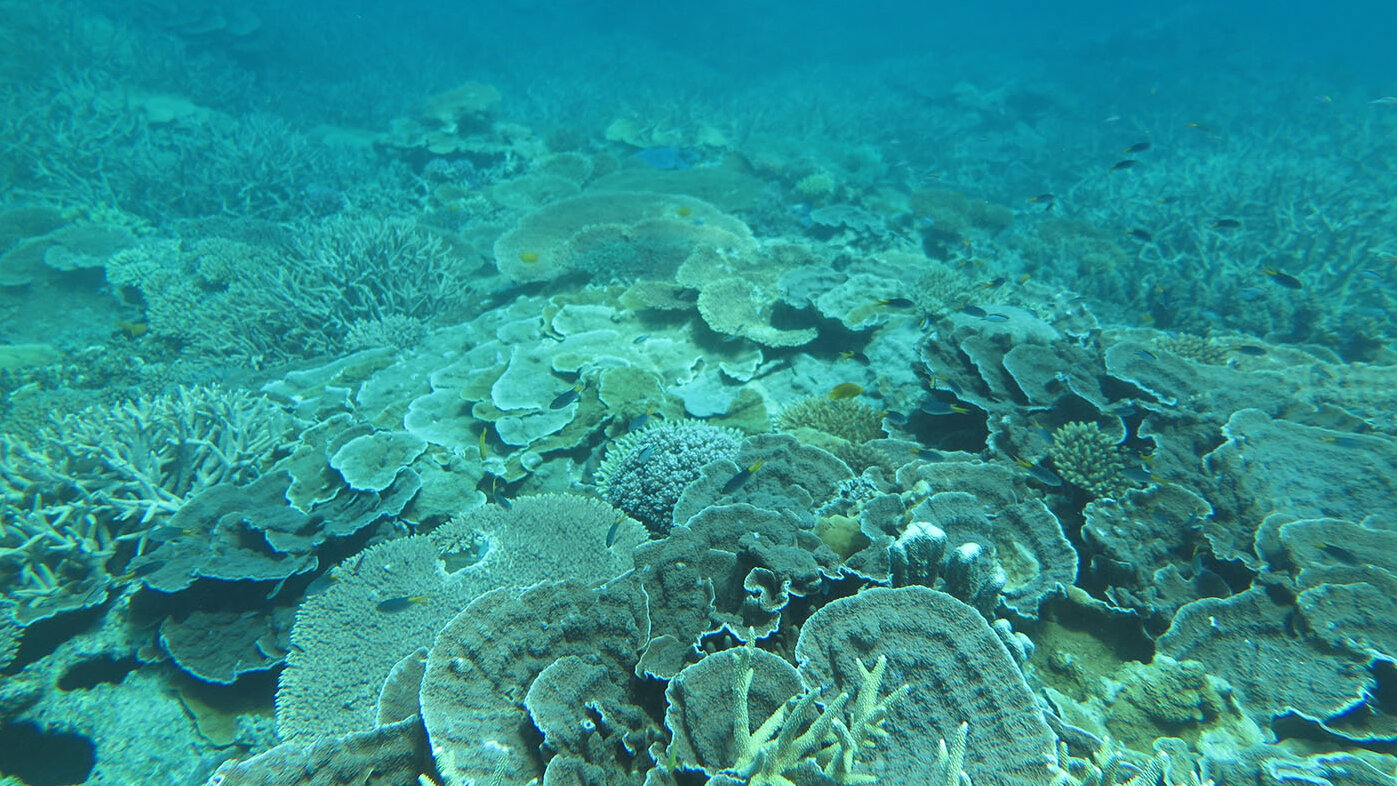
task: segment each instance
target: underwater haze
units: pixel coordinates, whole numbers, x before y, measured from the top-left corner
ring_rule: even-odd
[[[917,3],[895,0],[671,4],[545,0],[497,3],[180,0],[0,0],[0,786],[363,784],[371,786],[1397,786],[1397,52],[1391,3]]]

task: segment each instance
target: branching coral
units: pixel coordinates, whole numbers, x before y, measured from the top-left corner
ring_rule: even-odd
[[[462,314],[472,294],[465,282],[470,266],[440,239],[408,220],[358,216],[337,216],[301,227],[294,249],[284,260],[271,248],[215,239],[201,241],[184,248],[174,242],[152,243],[116,254],[106,268],[109,283],[140,295],[152,333],[179,341],[209,354],[269,361],[322,354],[369,345],[405,346],[415,342],[427,325]]]
[[[115,520],[147,523],[178,510],[183,501],[201,489],[220,483],[256,478],[291,424],[289,418],[266,398],[215,387],[182,387],[170,394],[136,399],[109,407],[95,407],[59,418],[30,444],[5,437],[3,447],[9,458],[0,476],[7,502],[42,500],[52,505],[79,504],[110,513]]]
[[[787,701],[752,732],[748,715],[748,694],[755,671],[750,664],[736,675],[734,703],[735,713],[734,730],[737,736],[737,759],[729,774],[744,779],[751,786],[795,786],[795,782],[787,776],[805,761],[814,760],[829,779],[838,784],[867,784],[877,782],[876,776],[854,772],[859,752],[889,735],[883,727],[889,710],[906,696],[909,689],[907,684],[880,698],[879,693],[887,665],[887,658],[881,655],[871,670],[858,661],[862,682],[850,707],[850,695],[843,692],[821,708],[816,706],[822,690],[808,689]]]
[[[1117,442],[1095,422],[1068,422],[1055,430],[1049,452],[1056,470],[1065,480],[1096,498],[1115,498],[1128,485],[1124,476],[1126,467]]]

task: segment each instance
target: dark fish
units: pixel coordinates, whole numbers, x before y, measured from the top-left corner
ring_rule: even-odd
[[[632,418],[628,423],[627,430],[630,431],[638,431],[646,426],[651,416],[651,413],[643,413]]]
[[[303,592],[306,597],[321,594],[334,584],[337,580],[336,575],[331,571],[327,571],[314,579],[307,585]]]
[[[953,393],[958,397],[963,396],[963,388],[954,380],[949,378],[938,376],[933,376],[931,383],[932,389],[944,389]]]
[[[969,414],[971,410],[963,406],[933,399],[921,405],[920,410],[927,414],[937,416],[955,414]]]
[[[1263,346],[1252,344],[1245,344],[1234,347],[1234,350],[1240,354],[1251,356],[1262,356],[1267,354],[1268,350]]]
[[[1115,171],[1129,169],[1139,164],[1139,161],[1132,159],[1125,159],[1115,163],[1110,167],[1110,171]]]
[[[908,421],[908,416],[905,414],[893,411],[884,412],[884,417],[886,421],[894,426],[905,426]]]
[[[626,520],[625,517],[618,517],[610,526],[605,538],[605,548],[611,548],[615,543],[622,523]]]
[[[580,399],[580,394],[584,387],[583,383],[579,383],[578,385],[558,395],[549,405],[551,410],[560,410],[576,402]]]
[[[162,542],[174,539],[191,533],[187,530],[168,525],[158,525],[147,532],[147,540],[153,542]]]
[[[741,470],[725,483],[720,492],[724,494],[729,494],[739,489],[752,475],[756,471],[764,464],[764,459],[759,459],[749,466]]]
[[[1299,290],[1303,289],[1304,285],[1302,281],[1296,277],[1279,270],[1273,267],[1267,266],[1260,271],[1265,275],[1269,277],[1279,285],[1288,289]]]
[[[1000,323],[1009,321],[1009,317],[1006,315],[998,313],[988,313],[983,317],[986,321],[993,322],[998,322]]]
[[[929,462],[938,462],[945,459],[944,454],[939,451],[929,448],[918,446],[911,449],[912,454],[920,458]]]
[[[1062,487],[1065,483],[1064,479],[1051,469],[1044,466],[1035,464],[1026,468],[1030,476],[1041,483],[1052,488],[1057,488]]]
[[[1136,351],[1136,355],[1142,359],[1149,361],[1158,361],[1158,356],[1146,349],[1141,348]]]
[[[1042,204],[1046,210],[1050,210],[1056,199],[1055,195],[1051,193],[1045,193],[1029,198],[1029,203]]]
[[[904,297],[896,297],[892,298],[879,298],[876,302],[880,305],[886,306],[892,308],[912,308],[915,304],[911,299]]]
[[[636,458],[637,463],[644,463],[652,456],[655,449],[653,444],[647,446],[640,451]]]
[[[379,602],[376,606],[376,611],[383,613],[396,613],[406,610],[415,604],[423,602],[429,595],[421,594],[423,595],[402,596],[389,599]]]
[[[1242,227],[1242,223],[1238,220],[1230,218],[1222,218],[1217,220],[1212,224],[1212,228],[1217,229],[1237,229]]]
[[[495,492],[490,495],[490,501],[495,504],[506,510],[512,510],[513,504],[512,500],[506,496],[501,492]]]
[[[995,289],[1003,285],[1007,282],[1007,278],[1000,276],[982,285],[986,289]]]
[[[1321,551],[1334,558],[1346,564],[1353,565],[1358,565],[1362,562],[1355,553],[1347,549],[1331,543],[1326,543],[1319,546]]]
[[[650,338],[650,334],[642,334],[637,336],[633,339],[633,343],[638,344],[643,343]]]
[[[148,576],[162,569],[167,563],[163,560],[150,560],[128,571],[125,575],[120,578],[123,580],[129,580]]]
[[[1159,478],[1155,475],[1146,467],[1134,467],[1126,469],[1122,472],[1122,476],[1133,482],[1144,484],[1146,485],[1159,482]]]
[[[1121,151],[1126,154],[1132,154],[1142,152],[1151,148],[1152,144],[1148,141],[1142,141],[1131,145]]]
[[[1137,240],[1148,243],[1153,242],[1153,237],[1148,231],[1138,228],[1127,230],[1126,235]]]
[[[969,316],[982,318],[987,316],[987,312],[982,308],[977,306],[966,304],[958,307],[965,314]]]

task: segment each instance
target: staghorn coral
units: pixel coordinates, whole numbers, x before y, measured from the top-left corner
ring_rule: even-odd
[[[1056,470],[1065,480],[1096,498],[1116,498],[1128,485],[1124,475],[1126,467],[1118,446],[1118,441],[1102,431],[1099,425],[1093,422],[1072,421],[1054,430],[1049,452]]]
[[[695,420],[652,425],[640,431],[626,434],[607,447],[606,455],[595,473],[598,490],[602,498],[659,534],[665,532],[673,525],[673,510],[685,488],[699,478],[702,467],[717,459],[736,459],[743,435],[734,429],[711,426]]]
[[[881,656],[870,669],[857,662],[862,678],[854,692],[844,692],[819,704],[824,688],[804,686],[793,668],[785,661],[750,645],[706,658],[675,676],[666,692],[668,704],[666,723],[676,735],[668,755],[684,765],[700,767],[711,775],[721,774],[754,786],[789,786],[806,781],[813,770],[836,784],[863,784],[877,782],[871,775],[858,772],[860,753],[890,736],[884,725],[890,710],[907,696],[908,685],[880,694],[888,660]],[[757,728],[751,728],[753,708],[764,718]],[[729,724],[714,719],[731,717],[730,734],[724,734]]]

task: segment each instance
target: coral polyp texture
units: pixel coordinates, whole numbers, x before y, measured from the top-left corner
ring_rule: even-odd
[[[622,13],[595,3],[429,3],[402,13],[372,4],[0,0],[0,665],[0,782],[32,784],[643,786],[1397,785],[1397,351],[1397,233],[1391,184],[1397,124],[1384,8],[1353,24],[1353,10],[1202,4],[1104,14],[1063,7],[1071,26],[961,3],[953,15],[843,3],[669,6]]]
[[[679,421],[672,423],[657,423],[635,432],[630,432],[608,445],[604,459],[596,470],[598,492],[602,498],[652,529],[662,533],[674,524],[673,515],[675,506],[685,489],[698,478],[703,467],[716,460],[736,458],[743,435],[734,429],[708,425],[697,421]]]

